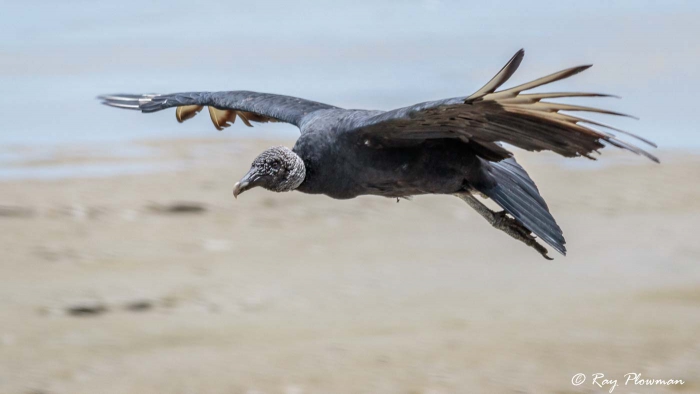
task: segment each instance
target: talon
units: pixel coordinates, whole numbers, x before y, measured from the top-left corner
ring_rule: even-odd
[[[554,260],[554,259],[548,256],[548,250],[536,242],[534,242],[534,245],[531,245],[534,249],[540,253],[546,260],[550,260],[550,261]]]
[[[548,256],[548,250],[537,242],[531,231],[527,229],[524,225],[515,219],[508,216],[504,210],[493,214],[493,227],[505,232],[512,237],[522,242],[536,250],[539,253],[547,260],[552,260],[554,259]]]

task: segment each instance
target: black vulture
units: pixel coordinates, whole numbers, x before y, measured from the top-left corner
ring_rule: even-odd
[[[514,73],[523,59],[524,51],[520,49],[489,82],[472,95],[422,103],[389,111],[345,109],[296,97],[247,91],[200,92],[143,95],[121,94],[100,96],[103,104],[150,113],[176,106],[176,119],[181,122],[193,117],[206,106],[216,128],[221,130],[239,119],[248,126],[253,122],[286,122],[298,127],[302,133],[291,150],[277,145],[261,153],[253,162],[250,170],[234,187],[233,196],[257,186],[277,192],[297,190],[304,193],[323,194],[336,199],[348,199],[363,195],[375,195],[399,199],[424,194],[452,194],[465,201],[492,225],[533,248],[549,259],[546,248],[536,242],[536,236],[565,256],[565,238],[533,181],[501,142],[530,151],[550,150],[566,157],[590,156],[607,144],[642,155],[656,162],[657,158],[636,146],[618,139],[606,129],[629,135],[655,148],[653,142],[595,121],[560,112],[578,111],[626,116],[622,114],[597,108],[543,101],[547,99],[578,97],[605,97],[610,95],[591,93],[521,93],[528,90],[572,76],[590,67],[586,65],[567,69],[512,88],[497,91]],[[504,210],[495,213],[476,198],[477,194],[491,199]]]

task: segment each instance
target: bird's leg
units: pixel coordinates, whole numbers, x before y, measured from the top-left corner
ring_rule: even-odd
[[[506,211],[494,212],[481,202],[469,192],[455,193],[455,195],[464,201],[491,224],[495,228],[505,232],[513,238],[520,241],[533,248],[542,255],[545,259],[554,260],[548,256],[548,250],[538,243],[530,231],[521,223],[515,219],[507,216]]]

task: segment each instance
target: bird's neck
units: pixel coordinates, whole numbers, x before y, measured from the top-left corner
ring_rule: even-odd
[[[290,168],[288,175],[285,180],[280,186],[278,191],[282,192],[291,191],[296,189],[304,182],[306,175],[306,170],[304,162],[297,154],[290,151],[290,154],[288,158],[290,164],[288,168]]]

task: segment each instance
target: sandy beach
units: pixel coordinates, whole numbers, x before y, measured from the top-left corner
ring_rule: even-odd
[[[565,234],[570,255],[550,261],[493,228],[456,197],[422,195],[408,202],[369,196],[343,202],[320,196],[252,190],[234,200],[230,190],[258,152],[273,144],[293,145],[293,141],[218,139],[144,141],[133,144],[138,154],[113,155],[109,145],[99,149],[63,148],[46,155],[26,154],[3,166],[16,174],[0,182],[0,394],[152,393],[329,394],[360,393],[442,394],[453,393],[605,393],[612,388],[591,383],[595,372],[619,381],[614,393],[700,393],[700,183],[700,154],[658,150],[662,165],[606,149],[598,162],[564,159],[551,154],[516,154],[538,185]],[[684,385],[662,386],[625,385],[626,373],[639,373],[644,378],[684,380]],[[80,176],[61,177],[61,168],[94,168]],[[575,387],[571,378],[582,372],[588,380]]]

